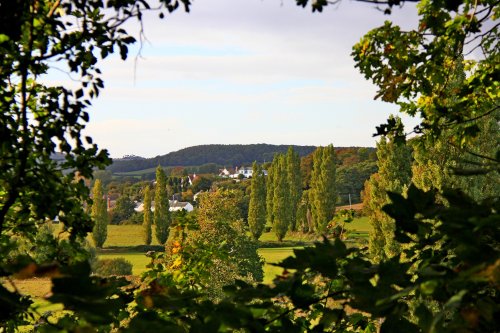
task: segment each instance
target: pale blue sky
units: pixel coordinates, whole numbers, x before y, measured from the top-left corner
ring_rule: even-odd
[[[322,13],[314,13],[296,6],[293,0],[213,0],[194,2],[191,13],[187,14],[180,11],[159,21],[156,14],[146,18],[145,33],[149,41],[143,45],[142,56],[134,67],[134,51],[125,63],[114,56],[102,66],[106,88],[91,109],[91,120],[87,131],[101,147],[108,149],[112,157],[134,154],[149,157],[163,154],[193,145],[206,144],[245,144],[254,143],[349,146],[375,146],[374,128],[385,120],[389,114],[398,112],[394,106],[374,100],[375,88],[358,73],[350,56],[351,48],[369,29],[382,25],[384,20],[391,19],[408,27],[414,25],[417,19],[414,8],[408,6],[388,16],[368,5],[344,0],[340,5],[328,8]],[[411,119],[409,125],[417,123]]]

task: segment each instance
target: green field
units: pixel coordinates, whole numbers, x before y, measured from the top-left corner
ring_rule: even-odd
[[[273,263],[277,263],[289,256],[293,254],[293,248],[261,248],[258,252],[264,259],[266,263],[264,267],[264,271],[265,275],[264,282],[271,282],[275,276],[282,273],[282,269],[271,265]],[[149,264],[150,260],[144,253],[123,252],[125,253],[99,254],[99,259],[104,259],[123,258],[129,261],[133,266],[133,275],[140,275],[147,270],[146,265]]]
[[[143,245],[142,230],[142,225],[108,225],[108,237],[103,247],[130,247]],[[346,229],[352,232],[355,232],[363,234],[367,234],[371,229],[369,222],[367,217],[362,217],[358,218],[355,218],[353,222],[346,224]],[[317,238],[309,234],[293,233],[288,233],[284,240],[286,246],[286,242],[303,242],[310,243]],[[260,239],[261,242],[275,242],[279,246],[276,236],[273,232],[263,233]],[[153,241],[152,245],[158,245],[153,236]]]
[[[136,246],[143,245],[142,236],[142,226],[138,225],[110,225],[108,228],[108,237],[104,245],[104,250],[99,254],[99,258],[108,259],[121,257],[131,262],[133,266],[133,275],[139,275],[145,271],[149,260],[144,253],[132,252],[130,248]],[[294,233],[289,233],[285,238],[283,243],[279,243],[273,232],[263,233],[260,240],[266,246],[272,245],[272,247],[264,247],[259,249],[259,253],[264,259],[266,263],[264,267],[265,277],[265,282],[271,282],[276,275],[283,273],[280,268],[270,265],[270,263],[277,263],[293,253],[293,247],[288,246],[291,244],[300,243],[311,244],[316,238],[308,234]],[[366,237],[371,229],[367,216],[355,219],[352,223],[346,224],[346,229],[350,231],[352,236],[361,237]],[[112,247],[114,251],[110,254],[106,249]],[[156,240],[153,240],[153,245],[157,245]],[[124,249],[121,252],[120,248]]]
[[[104,244],[104,248],[109,247],[131,247],[140,245],[144,244],[141,225],[108,225],[108,235],[105,243]],[[158,245],[155,238],[153,237],[152,245]]]
[[[144,253],[130,252],[126,252],[122,253],[102,254],[97,255],[99,259],[107,259],[122,258],[128,261],[134,266],[132,271],[133,275],[139,276],[148,269],[145,267],[150,263],[151,259],[147,257]]]
[[[270,283],[278,275],[282,275],[283,269],[270,264],[277,263],[290,256],[293,255],[293,248],[262,248],[258,250],[259,254],[263,257],[265,261],[264,270],[264,283]]]
[[[133,274],[139,276],[147,269],[146,266],[151,260],[143,253],[134,251],[134,247],[143,245],[142,236],[142,226],[138,225],[110,225],[108,228],[108,236],[103,249],[98,252],[98,257],[102,259],[123,258],[132,263],[133,267]],[[293,254],[293,249],[302,247],[305,245],[297,245],[289,246],[289,244],[304,243],[308,245],[314,241],[314,236],[297,233],[292,233],[287,235],[282,243],[278,242],[273,232],[263,233],[261,240],[264,246],[258,250],[265,261],[264,272],[265,273],[264,282],[269,283],[278,275],[282,274],[282,269],[270,264],[277,263],[289,256]],[[24,293],[32,295],[41,300],[50,290],[50,279],[29,279],[16,281],[16,286]],[[371,228],[366,217],[357,218],[351,223],[346,225],[346,229],[350,230],[355,237],[366,237]],[[156,241],[153,241],[153,245],[157,245]],[[88,240],[92,243],[90,236]],[[42,306],[47,304],[40,303]]]
[[[354,219],[352,223],[346,223],[346,229],[350,230],[351,231],[365,232],[367,233],[372,230],[372,226],[369,223],[369,218],[365,216],[361,216],[363,217],[358,217]]]
[[[156,167],[152,168],[150,168],[141,170],[126,172],[116,172],[115,175],[118,176],[125,177],[123,176],[134,177],[141,176],[145,174],[154,174],[156,170]]]

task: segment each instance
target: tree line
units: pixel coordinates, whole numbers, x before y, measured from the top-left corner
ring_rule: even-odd
[[[197,166],[212,163],[221,166],[234,166],[249,165],[254,161],[264,162],[272,160],[275,154],[284,153],[288,149],[287,145],[254,144],[242,145],[219,145],[213,144],[188,147],[181,150],[152,158],[144,159],[124,160],[116,159],[107,169],[114,173],[119,172],[126,172],[153,168],[160,164],[165,167],[174,166]],[[316,148],[313,146],[294,146],[294,149],[298,152],[300,156],[304,156],[312,152]]]
[[[390,21],[366,34],[353,48],[354,62],[364,76],[377,86],[377,98],[399,106],[402,113],[421,116],[421,123],[413,130],[421,135],[415,155],[414,184],[405,185],[391,175],[400,173],[396,165],[380,166],[380,173],[369,183],[380,197],[381,210],[391,221],[380,225],[381,232],[390,231],[391,239],[385,235],[371,242],[382,245],[377,259],[365,249],[348,246],[340,239],[320,242],[311,247],[299,249],[278,265],[285,270],[270,286],[242,278],[247,269],[232,279],[215,298],[207,294],[204,282],[215,277],[214,260],[239,253],[230,238],[212,236],[214,232],[229,227],[234,205],[228,205],[229,214],[217,215],[215,200],[208,200],[203,220],[222,222],[192,231],[190,218],[178,219],[180,236],[193,231],[201,242],[190,243],[201,250],[191,254],[189,247],[172,241],[173,262],[160,254],[152,254],[152,268],[141,277],[141,285],[133,285],[123,277],[103,277],[90,275],[89,253],[83,241],[95,224],[83,203],[91,204],[85,180],[91,177],[94,168],[103,168],[111,161],[83,131],[89,118],[86,109],[103,88],[100,61],[116,51],[125,59],[130,45],[136,40],[121,28],[126,19],[143,19],[142,13],[150,8],[148,1],[108,1],[106,10],[102,1],[62,1],[0,1],[0,100],[1,104],[0,215],[0,329],[11,333],[39,319],[36,329],[43,332],[111,331],[142,332],[147,331],[214,332],[227,331],[282,332],[328,331],[337,332],[496,332],[500,330],[499,263],[498,139],[499,109],[498,61],[499,57],[498,1],[423,1],[418,3],[418,26],[407,31]],[[56,315],[40,313],[33,299],[16,288],[16,278],[47,277],[53,282],[47,301],[69,310]],[[377,134],[386,137],[381,154],[392,160],[390,149],[396,149],[394,156],[408,156],[396,147],[407,140],[397,119],[392,118],[377,128]],[[47,85],[37,80],[56,61],[79,79],[79,87]],[[182,6],[189,11],[190,0],[160,2],[160,17]],[[332,2],[299,0],[297,4],[321,11]],[[63,232],[57,236],[45,231],[49,221],[58,218]],[[400,1],[373,1],[390,13]],[[272,189],[288,196],[284,178]],[[64,160],[56,164],[51,157],[56,150],[64,153]],[[213,241],[204,243],[205,232]],[[284,213],[277,213],[279,223]],[[396,190],[384,192],[386,186]],[[241,267],[250,267],[243,260]]]
[[[259,239],[266,225],[272,228],[279,241],[282,241],[288,231],[314,232],[319,234],[324,233],[334,214],[337,201],[336,166],[335,148],[331,145],[326,147],[318,147],[313,154],[313,162],[311,175],[310,188],[304,191],[300,156],[294,151],[293,147],[289,147],[287,153],[276,155],[268,169],[268,176],[264,177],[261,167],[256,161],[253,165],[253,174],[251,186],[248,221],[249,227],[254,239]]]

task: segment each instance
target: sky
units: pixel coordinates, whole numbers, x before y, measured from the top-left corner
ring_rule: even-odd
[[[142,44],[141,55],[137,57],[138,47],[132,48],[127,61],[121,61],[117,55],[106,60],[102,66],[105,89],[90,109],[91,118],[86,131],[101,148],[106,148],[112,157],[121,157],[127,154],[152,157],[194,145],[209,144],[251,144],[255,143],[309,145],[360,146],[375,146],[376,138],[372,137],[376,126],[384,122],[389,114],[399,112],[396,106],[379,101],[373,101],[377,89],[358,72],[350,55],[352,46],[368,31],[383,24],[384,20],[389,19],[407,28],[417,25],[416,8],[406,5],[389,16],[369,5],[345,0],[338,5],[328,7],[321,13],[312,13],[310,8],[297,7],[294,0],[202,0],[194,2],[190,14],[179,10],[160,21],[157,13],[146,15],[144,29],[147,40]],[[404,118],[408,131],[418,122],[414,119]],[[138,31],[137,25],[129,25],[126,29]]]

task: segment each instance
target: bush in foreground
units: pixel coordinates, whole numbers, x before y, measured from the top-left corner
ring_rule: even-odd
[[[112,259],[107,259],[97,260],[93,267],[93,273],[97,275],[103,276],[120,275],[131,275],[133,266],[131,262],[122,258],[116,258]]]

